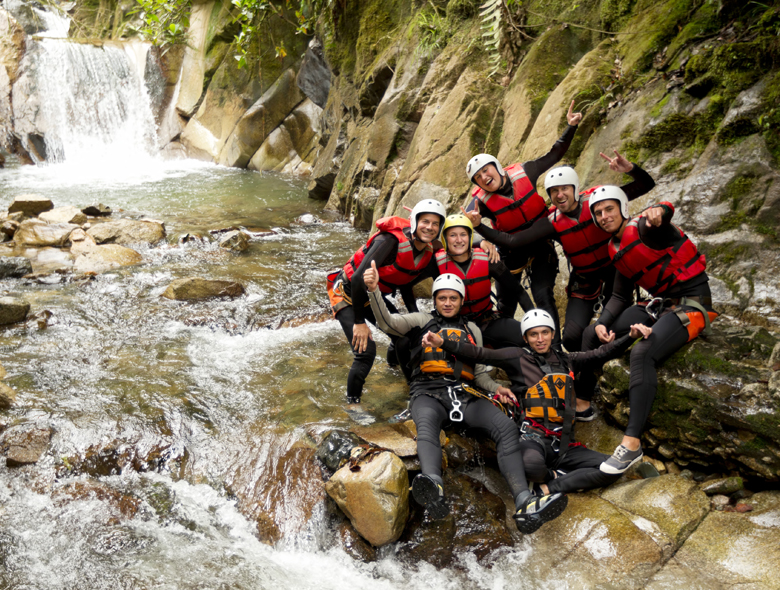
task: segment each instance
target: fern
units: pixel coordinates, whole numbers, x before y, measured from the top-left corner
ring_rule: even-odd
[[[491,70],[488,75],[489,77],[496,73],[500,66],[500,51],[499,53],[502,18],[503,0],[486,0],[480,7],[480,11],[482,35],[485,48],[488,53]]]

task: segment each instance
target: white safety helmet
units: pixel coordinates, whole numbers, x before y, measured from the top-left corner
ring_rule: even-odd
[[[575,200],[579,203],[579,180],[577,172],[571,167],[567,166],[561,166],[553,169],[547,173],[545,177],[544,187],[549,197],[549,189],[553,187],[571,185],[573,184]]]
[[[498,161],[494,156],[487,154],[478,154],[470,159],[467,164],[466,173],[470,182],[474,183],[473,178],[477,172],[487,164],[494,164],[501,177],[505,175],[504,170]]]
[[[416,204],[413,208],[410,214],[411,230],[412,235],[415,234],[417,227],[417,221],[419,216],[428,213],[437,214],[440,218],[440,225],[437,239],[440,238],[446,216],[446,209],[439,201],[431,199],[424,199]]]
[[[436,293],[440,290],[454,290],[458,292],[464,300],[465,298],[465,285],[462,279],[456,275],[451,273],[440,274],[434,281],[432,289],[432,296],[435,298]]]
[[[629,220],[628,199],[624,191],[619,187],[612,185],[605,185],[597,188],[590,194],[589,205],[592,216],[595,222],[595,215],[593,209],[596,203],[608,200],[617,200],[620,204],[620,209],[623,219]]]
[[[549,313],[541,309],[532,309],[524,315],[521,321],[521,332],[524,338],[527,331],[533,328],[542,327],[548,327],[555,332],[555,322]]]

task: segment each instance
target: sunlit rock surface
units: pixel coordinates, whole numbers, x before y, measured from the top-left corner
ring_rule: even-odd
[[[158,242],[164,238],[166,234],[164,226],[161,222],[123,219],[96,224],[86,232],[93,237],[98,244],[108,243],[127,244],[148,243],[152,244]]]
[[[408,515],[409,483],[407,471],[400,459],[392,453],[382,452],[359,463],[359,470],[352,472],[348,466],[341,467],[326,483],[324,488],[328,494],[346,514],[357,531],[374,546],[378,547],[397,540],[403,531]]]
[[[30,308],[30,304],[22,298],[11,296],[0,297],[0,325],[12,324],[23,321],[29,312]]]
[[[758,590],[771,590],[780,588],[777,572],[780,567],[780,491],[758,493],[750,499],[755,509],[747,514],[719,512],[710,512],[674,557],[646,586],[651,590],[684,586],[693,590],[713,589],[717,590],[738,587],[754,588]]]
[[[57,207],[41,213],[37,216],[42,219],[50,223],[67,223],[81,225],[87,221],[87,216],[80,210],[76,207],[72,206],[66,206],[62,207]]]
[[[1,447],[6,458],[7,466],[18,466],[36,463],[47,450],[53,433],[52,429],[47,427],[41,427],[31,424],[24,424],[10,428],[3,433]]]
[[[231,281],[210,280],[197,277],[177,279],[170,284],[162,295],[165,298],[183,301],[200,300],[219,297],[237,297],[243,295],[245,291],[244,287],[239,283]]]
[[[709,511],[709,500],[696,483],[676,476],[665,476],[646,479],[615,485],[608,488],[601,494],[602,499],[606,500],[628,513],[637,526],[655,537],[665,537],[670,543],[672,552],[676,551],[696,528]]]

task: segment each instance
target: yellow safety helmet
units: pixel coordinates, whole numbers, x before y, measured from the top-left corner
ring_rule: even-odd
[[[455,227],[463,227],[468,230],[470,239],[469,244],[469,249],[471,250],[473,243],[473,226],[468,217],[462,214],[455,214],[447,216],[442,227],[441,240],[446,251],[448,247],[446,239],[446,233],[447,229]]]

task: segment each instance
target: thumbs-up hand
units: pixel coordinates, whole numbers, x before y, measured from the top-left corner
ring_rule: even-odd
[[[374,260],[371,260],[371,267],[365,271],[363,277],[364,283],[368,291],[372,292],[376,290],[379,280],[379,274]]]

